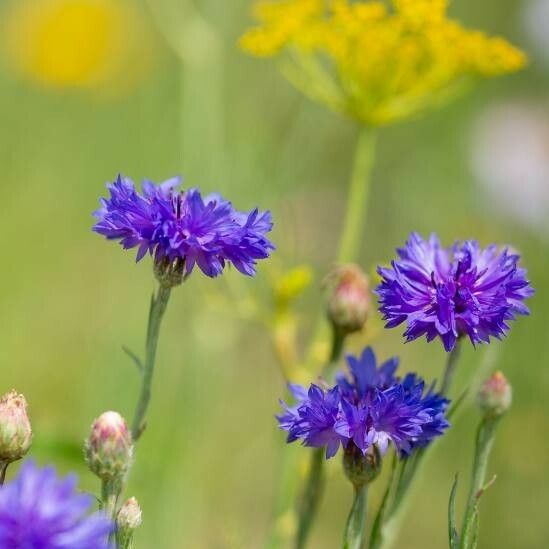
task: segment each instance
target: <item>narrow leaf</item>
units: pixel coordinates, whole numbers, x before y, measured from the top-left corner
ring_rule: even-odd
[[[448,411],[447,416],[448,420],[450,420],[455,414],[461,406],[465,400],[469,392],[469,388],[466,388],[460,395],[457,399],[455,399],[450,408]]]
[[[459,544],[459,538],[456,526],[455,515],[455,503],[457,491],[458,481],[458,474],[456,474],[454,482],[451,491],[449,500],[448,513],[448,523],[449,545],[450,549],[457,549]]]
[[[140,358],[132,351],[127,347],[126,346],[122,346],[122,350],[130,357],[137,367],[140,374],[142,374],[144,369],[143,363],[142,362]]]

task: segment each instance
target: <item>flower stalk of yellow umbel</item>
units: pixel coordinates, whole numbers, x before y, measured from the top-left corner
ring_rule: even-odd
[[[452,97],[477,78],[494,76],[516,71],[524,66],[526,59],[522,52],[501,38],[488,36],[482,32],[467,29],[447,16],[448,0],[392,0],[390,7],[382,1],[317,0],[284,0],[259,2],[254,10],[259,26],[248,31],[239,42],[246,52],[259,57],[275,57],[286,77],[307,96],[366,125],[381,126],[411,117]]]

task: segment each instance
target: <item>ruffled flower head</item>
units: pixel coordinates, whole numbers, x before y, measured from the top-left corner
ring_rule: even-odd
[[[383,455],[391,442],[402,457],[408,455],[415,449],[426,445],[434,438],[441,435],[448,426],[445,414],[449,401],[425,386],[425,382],[415,374],[409,374],[402,378],[397,377],[398,360],[393,357],[377,368],[376,358],[371,348],[366,348],[360,357],[347,356],[351,377],[340,374],[334,387],[327,389],[313,383],[308,390],[298,385],[290,385],[290,391],[297,402],[291,407],[282,402],[285,412],[277,417],[280,427],[288,433],[287,442],[301,440],[305,446],[326,448],[326,458],[334,457],[341,445],[345,448],[352,443],[365,454],[374,444]]]
[[[267,258],[274,247],[265,235],[272,229],[271,212],[260,212],[256,209],[250,212],[241,212],[234,209],[232,204],[218,195],[203,197],[197,189],[177,191],[181,179],[173,178],[158,185],[146,180],[142,186],[142,193],[136,191],[134,182],[119,175],[115,182],[107,186],[110,192],[110,198],[101,200],[101,208],[93,214],[98,220],[92,230],[112,240],[118,240],[126,250],[137,247],[137,262],[148,253],[154,256],[156,262],[180,262],[188,276],[196,265],[209,277],[215,277],[222,273],[227,261],[245,275],[254,276],[257,260]]]
[[[73,474],[60,479],[52,467],[39,468],[30,461],[23,465],[15,479],[0,488],[0,547],[7,549],[31,548],[36,549],[110,549],[108,538],[113,529],[113,525],[107,517],[99,512],[88,514],[95,499],[91,496],[76,492],[76,478]]]
[[[473,344],[489,342],[491,336],[499,339],[505,335],[509,329],[508,321],[515,319],[517,315],[529,315],[529,310],[523,301],[535,293],[526,277],[526,271],[519,266],[519,255],[507,249],[500,250],[494,245],[482,249],[474,239],[455,244],[452,248],[443,248],[435,234],[426,241],[413,232],[403,248],[397,250],[399,259],[392,262],[392,268],[378,268],[382,281],[376,291],[380,299],[380,309],[387,321],[386,327],[391,328],[405,322],[407,326],[404,335],[409,342],[425,334],[428,342],[440,336],[446,350],[451,352],[460,336],[467,336]]]

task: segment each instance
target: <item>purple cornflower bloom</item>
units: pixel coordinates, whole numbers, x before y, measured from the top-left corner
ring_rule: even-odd
[[[87,514],[93,503],[93,497],[76,492],[76,478],[73,474],[62,479],[57,476],[53,467],[38,468],[33,462],[29,461],[22,466],[16,478],[0,488],[0,546],[4,549],[109,549],[108,537],[113,528],[111,521],[101,513]]]
[[[155,261],[180,261],[188,277],[196,264],[207,276],[214,277],[221,274],[227,261],[231,263],[242,273],[250,276],[254,275],[257,260],[267,258],[274,245],[265,237],[272,227],[271,212],[260,212],[256,209],[250,212],[240,212],[234,209],[232,204],[218,195],[210,195],[203,198],[197,188],[179,192],[180,178],[174,178],[157,185],[146,179],[142,185],[142,193],[137,192],[133,181],[119,175],[115,182],[106,186],[110,192],[110,198],[101,200],[101,208],[93,214],[98,220],[93,230],[109,239],[118,240],[125,249],[137,247],[137,262],[148,253],[154,255]]]
[[[448,426],[445,414],[449,401],[431,389],[425,390],[425,382],[414,374],[408,374],[402,379],[395,376],[399,361],[393,357],[377,368],[375,356],[371,348],[366,348],[360,357],[347,356],[347,360],[351,375],[350,379],[342,374],[338,375],[336,385],[328,390],[312,383],[308,391],[299,385],[290,385],[290,390],[297,403],[291,407],[282,402],[285,412],[277,417],[280,428],[288,432],[287,442],[301,440],[305,446],[326,447],[326,457],[330,458],[336,454],[340,446],[346,448],[352,443],[364,453],[374,444],[383,455],[391,442],[402,457],[408,455],[416,448],[425,446],[434,438],[441,435]]]
[[[508,321],[515,319],[517,315],[529,315],[529,310],[522,301],[534,294],[523,268],[519,267],[520,256],[507,249],[499,250],[494,244],[482,250],[476,240],[469,240],[457,243],[451,248],[442,248],[436,234],[424,241],[417,233],[412,233],[403,248],[397,250],[399,259],[392,262],[392,268],[377,268],[382,280],[376,291],[380,299],[380,310],[387,321],[386,327],[391,328],[406,322],[407,328],[404,334],[408,342],[425,334],[427,341],[440,337],[447,352],[452,351],[459,337],[468,336],[473,345],[490,342],[490,337],[503,338],[509,329]]]

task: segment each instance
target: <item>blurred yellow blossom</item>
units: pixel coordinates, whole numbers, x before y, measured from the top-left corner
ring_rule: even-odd
[[[278,57],[282,71],[291,82],[308,96],[368,125],[379,126],[412,116],[449,98],[477,77],[497,75],[520,70],[527,60],[522,52],[501,38],[492,38],[479,31],[469,30],[447,17],[448,0],[392,0],[391,5],[381,1],[317,0],[283,0],[257,3],[254,14],[260,25],[241,37],[241,47],[251,54],[262,57]]]
[[[130,1],[120,0],[13,0],[5,7],[1,15],[3,31],[3,50],[15,70],[34,81],[45,86],[55,88],[73,88],[102,89],[111,95],[125,91],[141,77],[150,65],[152,48],[152,36],[142,15]]]
[[[278,306],[286,306],[297,299],[310,285],[313,279],[313,270],[307,265],[301,265],[282,273],[274,282],[275,298]]]

